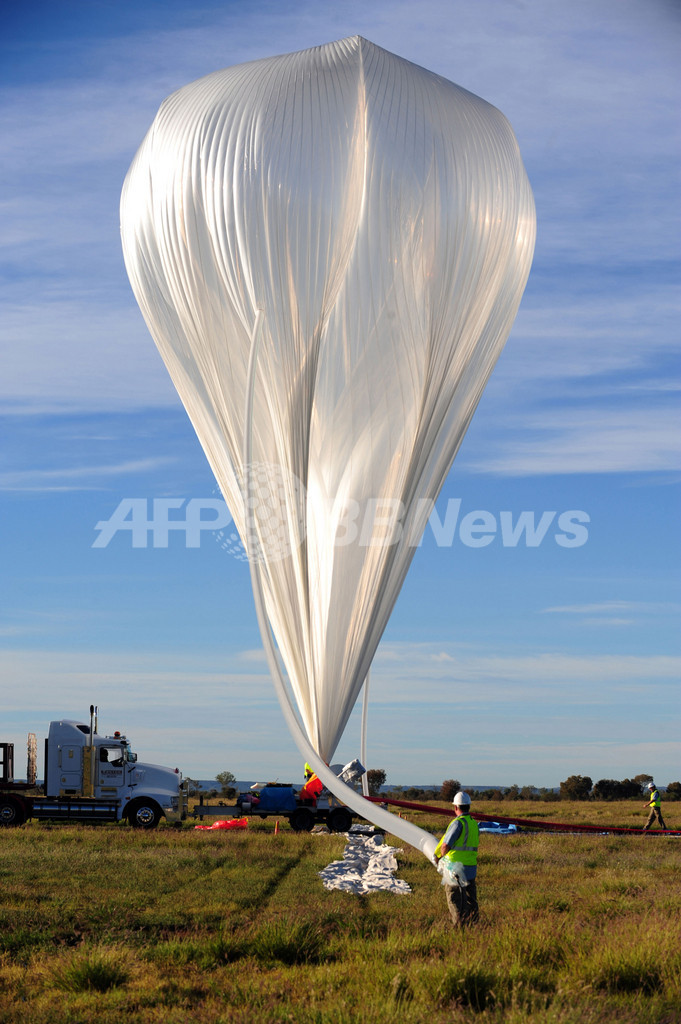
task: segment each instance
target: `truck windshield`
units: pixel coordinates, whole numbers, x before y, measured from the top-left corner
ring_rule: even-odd
[[[112,765],[120,767],[127,763],[135,763],[138,757],[132,752],[128,742],[122,742],[115,745],[107,746],[101,746],[99,755],[100,761],[107,762]]]

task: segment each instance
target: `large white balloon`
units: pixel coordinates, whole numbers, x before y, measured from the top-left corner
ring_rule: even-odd
[[[362,685],[407,571],[429,506],[445,479],[515,316],[532,260],[536,224],[532,195],[513,132],[502,114],[479,97],[356,36],[305,51],[229,68],[193,82],[164,101],[128,172],[121,202],[123,250],[134,293],[210,462],[244,542],[258,561],[252,572],[292,690],[281,698],[300,718],[302,731],[321,761],[330,762]]]

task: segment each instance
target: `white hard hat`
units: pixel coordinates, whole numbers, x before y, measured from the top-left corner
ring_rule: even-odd
[[[470,796],[466,792],[458,791],[452,801],[455,806],[470,806],[471,802]]]
[[[650,790],[654,790],[655,788],[655,787],[653,782],[649,782],[646,787]]]

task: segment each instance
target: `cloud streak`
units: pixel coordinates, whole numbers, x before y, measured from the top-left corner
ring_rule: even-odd
[[[681,605],[669,602],[640,602],[616,600],[584,604],[549,607],[541,610],[545,614],[553,614],[558,613],[571,615],[625,613],[662,614],[666,613],[677,614],[681,611]]]
[[[542,756],[536,738],[553,732],[565,764],[573,757],[573,771],[590,771],[589,764],[574,764],[600,736],[623,753],[638,745],[647,728],[656,728],[658,706],[668,706],[676,693],[681,657],[573,654],[559,651],[540,654],[486,653],[463,645],[385,643],[379,650],[371,679],[370,730],[372,761],[380,760],[394,783],[414,782],[419,769],[419,740],[431,770],[445,778],[452,774],[451,732],[455,722],[466,720],[465,743],[457,755],[466,769],[476,774],[475,782],[485,783],[495,771],[505,785],[511,782],[510,772],[522,763],[530,774],[521,781],[555,785],[555,778],[537,774]],[[147,758],[166,764],[181,757],[184,772],[210,778],[224,764],[242,777],[297,775],[299,757],[286,730],[261,651],[250,650],[170,656],[161,651],[129,653],[21,649],[16,645],[0,650],[0,672],[14,680],[5,708],[15,745],[21,742],[22,730],[44,731],[51,717],[82,717],[91,702],[102,706],[102,721],[129,730]],[[359,739],[357,709],[337,759],[356,757]],[[661,741],[652,759],[661,778],[674,772],[675,762]],[[519,762],[518,743],[533,747]],[[627,719],[627,708],[637,707],[636,720]],[[30,710],[25,709],[27,692],[31,694]],[[591,765],[596,761],[593,749],[588,755]],[[402,751],[410,750],[407,764]],[[676,728],[671,718],[666,728]]]
[[[146,477],[153,471],[174,461],[170,457],[164,458],[132,460],[114,465],[100,465],[74,466],[55,469],[31,469],[0,473],[0,491],[42,491],[98,490],[102,481],[115,477],[127,477],[139,475]]]
[[[656,472],[677,471],[681,466],[681,435],[672,428],[673,412],[652,405],[644,409],[618,408],[582,408],[578,418],[571,409],[549,411],[526,418],[523,424],[510,424],[509,433],[490,456],[479,455],[468,463],[478,471],[509,476],[552,474]]]
[[[530,288],[510,351],[497,373],[500,391],[513,379],[529,410],[545,397],[544,386],[550,380],[556,401],[567,402],[571,379],[592,380],[609,373],[639,369],[653,350],[676,343],[669,289],[649,286],[621,292],[605,274],[597,296],[570,295],[570,276],[576,265],[592,267],[591,281],[617,263],[679,258],[671,231],[659,234],[678,189],[666,172],[674,146],[672,51],[662,12],[642,14],[635,3],[623,2],[614,26],[606,3],[573,3],[568,18],[561,3],[548,3],[528,21],[485,0],[473,10],[459,3],[453,22],[449,6],[435,0],[420,5],[418,20],[409,4],[348,4],[340,11],[311,12],[291,3],[275,11],[258,3],[236,12],[211,4],[204,6],[209,27],[193,24],[152,32],[145,28],[114,40],[89,36],[87,59],[80,68],[63,64],[58,80],[6,87],[0,147],[9,170],[5,192],[6,254],[21,272],[4,294],[4,368],[0,396],[6,410],[127,409],[171,405],[176,401],[124,280],[117,225],[118,194],[125,170],[160,101],[173,89],[210,69],[347,35],[350,22],[362,33],[498,102],[516,125],[537,192],[540,226],[535,269],[568,267],[568,278],[548,302]],[[549,453],[525,430],[517,455],[477,462],[488,473],[565,472],[635,471],[652,456],[651,468],[667,469],[675,460],[653,426],[626,459],[631,433],[612,423],[599,457],[584,449],[589,439],[572,400],[572,421],[558,429]],[[642,180],[649,185],[639,197],[658,205],[650,211],[630,198]],[[607,19],[607,46],[599,43],[598,14]],[[632,117],[646,141],[632,147]]]

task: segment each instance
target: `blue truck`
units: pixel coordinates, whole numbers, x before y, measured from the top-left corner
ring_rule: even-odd
[[[270,816],[287,818],[293,830],[299,832],[310,832],[315,825],[326,825],[331,832],[343,833],[350,829],[354,816],[352,811],[324,789],[316,801],[301,799],[295,787],[291,784],[270,783],[256,789],[239,793],[234,804],[222,804],[212,805],[204,804],[202,795],[192,814],[197,817],[230,815],[234,817],[258,816],[264,819]]]

